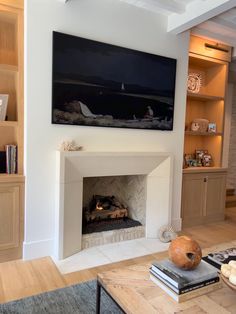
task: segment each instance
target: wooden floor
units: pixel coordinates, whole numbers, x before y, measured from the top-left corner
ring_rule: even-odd
[[[63,287],[89,280],[96,278],[97,273],[124,266],[127,266],[139,263],[147,263],[153,261],[158,254],[158,257],[166,255],[166,253],[158,253],[138,258],[128,260],[85,270],[64,275],[61,275],[56,267],[50,257],[29,261],[14,261],[0,264],[0,303],[10,301]],[[207,225],[188,228],[182,231],[182,234],[190,235],[198,241],[202,248],[204,248],[221,243],[228,242],[236,239],[236,221],[231,219],[229,214],[227,221]]]
[[[226,220],[228,220],[232,221],[236,223],[236,207],[228,207],[230,208],[226,208]]]

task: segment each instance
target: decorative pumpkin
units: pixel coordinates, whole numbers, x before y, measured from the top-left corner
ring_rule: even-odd
[[[202,256],[202,252],[200,247],[198,243],[194,240],[187,236],[179,236],[171,242],[170,246],[168,251],[170,260],[178,267],[186,270],[190,270],[196,268],[199,264],[201,260]]]

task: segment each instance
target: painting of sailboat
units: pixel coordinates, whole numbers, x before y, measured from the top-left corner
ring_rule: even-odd
[[[133,50],[110,45],[86,39],[54,32],[53,40],[53,87],[52,110],[52,122],[56,124],[65,124],[91,126],[146,129],[167,130],[173,130],[174,103],[176,60]]]

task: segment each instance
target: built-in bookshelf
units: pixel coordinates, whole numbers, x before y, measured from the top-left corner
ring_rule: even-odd
[[[196,150],[206,150],[212,157],[212,162],[211,166],[217,167],[221,167],[222,163],[222,153],[224,129],[224,118],[225,94],[228,71],[228,61],[221,60],[192,52],[189,53],[189,73],[196,73],[201,75],[201,84],[200,91],[197,93],[188,92],[187,95],[186,118],[185,125],[185,137],[184,154],[191,155],[195,155]],[[193,131],[191,129],[191,124],[196,119],[206,119],[211,123],[215,123],[217,131],[213,132],[203,131],[205,132]]]
[[[0,250],[0,262],[18,259],[22,257],[24,221],[24,181],[23,158],[23,123],[24,119],[23,100],[23,24],[24,0],[0,0],[0,95],[8,95],[6,118],[1,115],[0,130],[1,172],[5,171],[4,164],[4,153],[7,145],[14,145],[7,148],[14,147],[14,152],[12,160],[17,160],[16,165],[16,172],[15,169],[15,163],[10,165],[12,174],[0,173],[0,217],[1,225],[5,227],[1,229]],[[17,148],[17,154],[15,154],[15,145]]]
[[[5,5],[5,2],[0,0],[0,94],[7,94],[8,96],[6,119],[5,121],[0,121],[0,151],[5,151],[5,145],[17,145],[17,174],[23,175],[23,1],[8,1],[8,5]]]
[[[191,36],[190,42],[189,61],[189,73],[192,80],[189,89],[195,92],[187,92],[184,151],[185,160],[183,174],[182,197],[182,226],[185,227],[217,221],[224,219],[226,184],[226,179],[227,169],[222,167],[223,140],[224,139],[225,101],[226,87],[228,76],[228,63],[231,57],[231,48],[224,45],[195,36]],[[202,128],[198,128],[202,122]],[[195,81],[199,85],[194,85]]]

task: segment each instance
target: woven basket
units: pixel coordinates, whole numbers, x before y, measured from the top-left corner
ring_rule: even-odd
[[[197,123],[199,126],[198,132],[207,132],[208,130],[209,121],[206,119],[205,119],[197,118],[199,119],[195,119],[194,118],[193,123]]]

